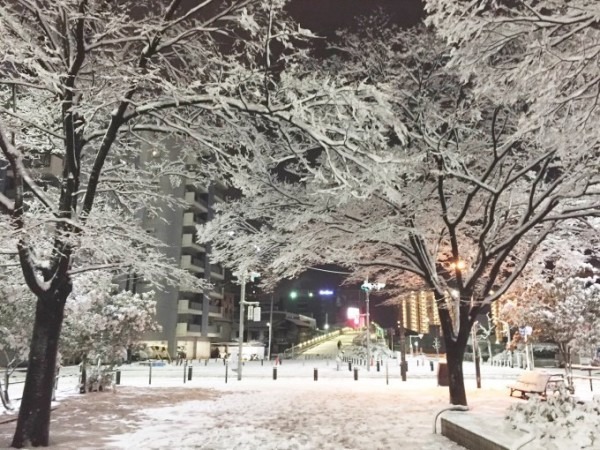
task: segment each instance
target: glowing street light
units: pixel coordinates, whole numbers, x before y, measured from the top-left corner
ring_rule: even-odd
[[[385,283],[369,283],[367,278],[364,283],[361,285],[361,289],[365,291],[366,297],[366,329],[367,357],[367,371],[370,371],[371,360],[370,337],[370,322],[369,299],[369,292],[374,289],[379,290],[385,287]]]
[[[459,259],[457,262],[453,262],[451,265],[452,268],[456,270],[461,271],[465,269],[466,268],[466,264],[464,260]]]
[[[291,291],[289,295],[291,299],[296,299],[298,297],[298,293],[295,291]]]
[[[418,345],[418,339],[423,336],[421,335],[419,336],[409,335],[409,344],[411,355],[411,357],[416,356]],[[413,343],[412,340],[415,339],[417,340]],[[413,351],[413,344],[414,346],[414,354]]]

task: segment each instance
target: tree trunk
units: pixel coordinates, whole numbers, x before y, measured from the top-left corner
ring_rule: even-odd
[[[449,339],[445,339],[448,369],[450,402],[453,405],[462,405],[467,406],[466,392],[464,384],[463,365],[464,354],[466,346],[466,342],[463,346],[460,339],[456,341]]]
[[[17,425],[13,439],[12,446],[18,448],[26,446],[49,446],[49,430],[51,407],[51,402],[55,376],[59,336],[63,319],[65,301],[69,293],[70,289],[61,292],[55,292],[51,295],[46,295],[37,299],[35,319],[30,349],[28,369],[19,413]]]

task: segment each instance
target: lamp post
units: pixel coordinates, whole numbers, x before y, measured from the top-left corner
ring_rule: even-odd
[[[246,270],[242,270],[240,273],[240,281],[241,285],[240,296],[240,305],[239,328],[238,358],[238,373],[237,378],[240,382],[242,378],[243,354],[243,345],[244,323],[245,305],[254,305],[258,302],[245,302],[246,284],[246,278],[248,274]],[[251,271],[250,276],[251,280],[253,281],[255,277],[259,277],[259,274]]]
[[[414,356],[413,351],[413,345],[415,346],[415,354],[416,352],[416,347],[418,346],[418,342],[419,336],[409,335],[409,344],[411,355],[412,358]],[[416,339],[418,340],[413,344],[413,338]]]
[[[361,289],[365,291],[366,295],[365,302],[366,300],[366,334],[367,356],[367,371],[370,371],[371,360],[370,337],[370,321],[369,298],[369,292],[373,289],[381,290],[386,285],[382,283],[369,283],[367,278],[361,287]]]
[[[272,327],[272,323],[270,322],[267,323],[268,329],[268,358],[269,362],[271,358],[271,351]]]
[[[271,356],[271,350],[272,334],[273,314],[273,302],[274,298],[272,292],[270,299],[270,303],[269,324],[269,331],[268,352],[268,358],[270,362]]]
[[[241,381],[242,377],[243,355],[242,357],[243,347],[244,319],[244,315],[246,279],[246,271],[242,271],[241,276],[240,306],[239,327],[239,333],[238,356],[238,372],[237,377],[238,381]]]

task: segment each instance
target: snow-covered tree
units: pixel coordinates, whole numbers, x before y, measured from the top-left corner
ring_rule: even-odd
[[[528,326],[533,327],[533,338],[542,342],[553,342],[557,344],[563,360],[570,367],[571,357],[574,351],[585,351],[589,354],[595,354],[594,350],[600,344],[600,284],[596,283],[596,277],[590,278],[580,278],[573,272],[559,272],[548,282],[538,282],[531,285],[518,296],[506,302],[501,310],[503,319],[515,327]]]
[[[163,195],[185,177],[206,185],[214,176],[214,167],[251,164],[257,154],[287,142],[300,143],[306,153],[318,143],[326,146],[332,159],[344,160],[347,150],[363,152],[384,142],[383,129],[394,129],[395,118],[386,110],[384,96],[358,82],[349,82],[304,69],[300,64],[306,52],[293,50],[296,43],[312,36],[310,32],[292,24],[283,14],[284,1],[241,0],[205,1],[194,4],[180,0],[123,1],[85,0],[16,0],[0,5],[0,52],[3,56],[0,83],[0,148],[13,181],[10,195],[0,195],[0,206],[6,221],[1,226],[11,231],[5,248],[12,248],[30,290],[38,298],[27,379],[13,445],[47,445],[52,381],[65,302],[72,289],[72,274],[95,268],[133,270],[151,283],[159,283],[168,274],[173,281],[184,276],[163,260],[163,273],[151,271],[140,255],[151,251],[159,244],[134,224],[136,215],[160,216],[159,204],[172,202]],[[30,168],[51,157],[59,157],[60,175],[52,180],[38,176]],[[124,235],[131,240],[129,247],[111,245]],[[379,105],[377,120],[364,113],[374,111],[365,105]],[[108,213],[117,209],[122,217]]]
[[[563,1],[557,0],[530,1],[486,0],[469,3],[453,2],[449,0],[427,0],[428,20],[440,35],[456,47],[451,63],[461,74],[463,80],[474,85],[477,91],[493,98],[500,104],[511,104],[522,109],[519,127],[522,133],[534,133],[541,144],[547,149],[556,149],[557,156],[570,154],[574,149],[583,158],[598,159],[598,135],[594,125],[600,117],[597,101],[600,83],[597,67],[600,56],[597,48],[600,37],[600,31],[598,27],[600,6],[597,2],[586,0]]]
[[[157,330],[154,295],[150,292],[139,294],[121,290],[118,285],[114,284],[112,273],[94,271],[93,275],[83,275],[75,279],[72,296],[67,303],[65,310],[65,318],[60,343],[60,352],[63,357],[69,359],[101,359],[102,363],[112,366],[122,361],[124,352],[128,347],[137,343],[145,332]]]
[[[329,148],[311,149],[311,153],[298,151],[302,144],[290,139],[278,152],[244,167],[252,171],[234,178],[245,196],[221,209],[220,217],[202,230],[201,239],[213,240],[214,257],[237,265],[257,256],[253,246],[261,248],[263,262],[273,274],[289,276],[314,263],[335,263],[356,269],[358,276],[380,276],[390,285],[406,285],[407,275],[417,276],[425,287],[435,292],[449,364],[451,404],[467,404],[461,363],[473,323],[482,309],[504,294],[525,268],[538,247],[559,224],[570,219],[600,214],[598,159],[591,157],[591,140],[581,141],[576,126],[567,121],[561,126],[561,136],[549,141],[535,129],[521,125],[528,117],[521,104],[502,100],[476,83],[464,82],[464,67],[448,65],[455,51],[429,34],[372,27],[362,35],[344,42],[340,74],[370,80],[386,93],[394,93],[395,104],[390,111],[405,124],[403,140],[391,136],[374,152],[347,151],[342,160],[332,157]],[[493,86],[499,92],[512,90],[509,83]],[[321,63],[321,71],[337,67],[333,64]],[[218,235],[223,229],[232,231],[233,235]],[[463,3],[445,2],[461,9]],[[481,85],[494,82],[480,78]]]
[[[94,374],[97,379],[104,379],[114,366],[123,362],[126,357],[127,348],[136,344],[145,332],[159,330],[155,315],[155,304],[153,291],[139,294],[121,290],[113,281],[113,274],[106,272],[94,272],[93,275],[85,274],[75,279],[72,294],[65,307],[65,317],[59,347],[62,358],[83,361],[81,392],[85,392],[94,378],[88,378],[87,367],[94,364],[103,365],[96,368]]]

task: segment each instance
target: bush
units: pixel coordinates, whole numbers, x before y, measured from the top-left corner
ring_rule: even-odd
[[[113,370],[94,367],[89,370],[87,374],[86,384],[86,388],[87,392],[98,391],[102,391],[109,390],[113,385]]]
[[[600,435],[598,435],[598,423],[600,423],[600,398],[596,398],[592,401],[584,403],[578,403],[569,393],[566,389],[562,389],[555,394],[550,396],[545,400],[533,396],[527,403],[516,404],[510,407],[506,419],[514,428],[524,428],[535,434],[539,445],[547,450],[568,448],[589,449],[597,448],[600,443]]]

